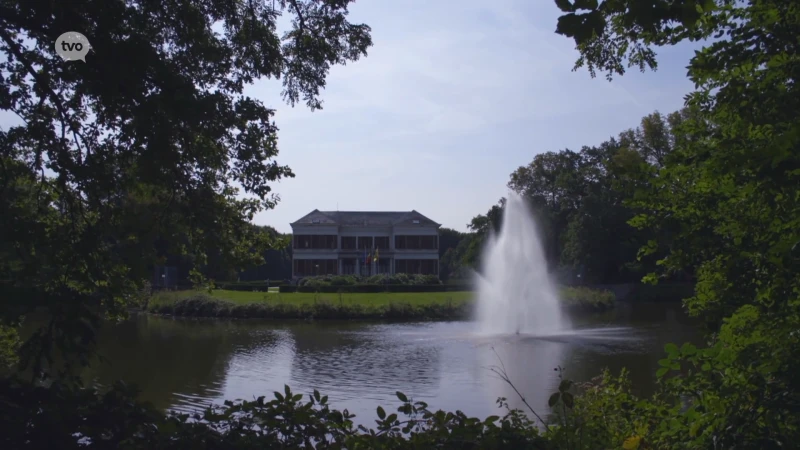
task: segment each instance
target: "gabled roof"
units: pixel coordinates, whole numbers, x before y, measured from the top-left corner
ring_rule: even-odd
[[[346,227],[362,227],[366,226],[381,227],[385,227],[399,225],[408,226],[421,225],[434,225],[438,227],[441,225],[414,210],[406,212],[370,211],[320,211],[316,209],[290,225],[336,225]]]

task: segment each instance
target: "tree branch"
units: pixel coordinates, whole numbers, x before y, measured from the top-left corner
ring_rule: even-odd
[[[495,366],[488,369],[496,374],[514,390],[523,403],[534,416],[548,429],[550,429],[549,425],[539,416],[527,401],[524,396],[520,393],[516,387],[511,381],[507,373],[503,364],[502,360],[493,347],[492,346],[492,351],[494,352],[498,359],[500,363],[500,367]]]
[[[9,50],[26,69],[33,78],[35,82],[53,102],[61,116],[62,125],[66,121],[67,125],[74,135],[80,136],[83,141],[86,148],[88,158],[90,150],[86,144],[85,140],[69,119],[66,109],[63,105],[60,98],[52,89],[43,77],[39,74],[25,57],[19,49],[17,44],[13,40],[6,30],[0,28],[0,37],[8,46]],[[78,144],[78,151],[81,152],[81,148]],[[75,139],[76,144],[77,146],[77,139]]]

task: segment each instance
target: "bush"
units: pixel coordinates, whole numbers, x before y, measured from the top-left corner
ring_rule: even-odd
[[[469,285],[453,285],[435,284],[431,285],[415,284],[361,284],[340,286],[321,284],[307,284],[296,286],[280,286],[280,293],[291,293],[295,292],[310,293],[318,292],[321,293],[363,293],[394,292],[398,293],[405,292],[446,292],[469,291],[473,287]]]
[[[288,284],[282,281],[276,281],[272,281],[268,284],[264,281],[237,282],[221,283],[216,283],[215,286],[218,289],[241,291],[266,291],[270,288],[279,288]]]
[[[649,284],[640,284],[626,297],[626,301],[653,301],[657,302],[664,301],[674,301],[678,302],[695,295],[695,286],[691,283],[659,283],[655,285]]]
[[[151,302],[149,311],[153,313],[178,316],[218,318],[219,317],[281,319],[361,319],[384,320],[453,320],[467,319],[471,311],[470,305],[462,302],[456,302],[425,304],[392,303],[385,305],[340,304],[326,301],[318,301],[312,304],[296,304],[267,302],[239,304],[215,298],[205,293],[195,293],[184,299]]]
[[[437,276],[433,275],[406,274],[401,273],[392,275],[384,274],[373,275],[368,277],[357,275],[336,275],[314,276],[301,278],[296,285],[301,286],[351,286],[364,284],[371,285],[381,284],[402,285],[431,285],[442,284]]]
[[[588,312],[598,312],[608,310],[614,308],[616,299],[615,295],[611,291],[605,290],[592,289],[584,287],[568,287],[561,289],[560,294],[562,303],[567,309],[587,311]]]
[[[163,413],[137,401],[135,388],[118,383],[105,393],[72,387],[56,382],[49,388],[15,380],[0,381],[0,417],[6,418],[2,440],[5,448],[170,449],[210,448],[221,449],[315,448],[320,449],[399,449],[408,448],[429,449],[545,449],[552,448],[530,420],[521,411],[508,409],[502,416],[492,416],[485,419],[471,418],[460,412],[430,411],[426,403],[409,398],[399,391],[396,395],[402,404],[395,413],[377,407],[376,430],[354,426],[352,413],[331,408],[326,397],[315,390],[306,397],[285,387],[282,392],[274,392],[270,400],[263,396],[251,401],[225,402],[224,406],[211,407],[198,414]]]

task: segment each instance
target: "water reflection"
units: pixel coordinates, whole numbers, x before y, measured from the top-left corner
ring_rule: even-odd
[[[630,368],[633,386],[642,393],[652,392],[657,361],[663,357],[663,345],[668,342],[699,341],[696,329],[674,304],[624,305],[611,314],[573,320],[578,329],[572,333],[542,337],[519,335],[495,337],[478,336],[472,322],[409,324],[316,323],[254,321],[184,320],[142,315],[122,324],[105,328],[99,338],[100,350],[112,363],[95,365],[85,376],[104,385],[121,378],[141,386],[142,397],[160,408],[192,409],[225,399],[252,399],[290,385],[296,393],[310,393],[314,388],[329,396],[335,408],[346,408],[358,415],[358,423],[370,423],[379,404],[393,410],[399,404],[394,391],[401,391],[414,398],[428,402],[432,409],[461,410],[476,417],[497,414],[496,397],[506,397],[513,408],[523,406],[511,387],[494,377],[488,368],[502,361],[511,380],[537,411],[546,415],[548,395],[557,388],[558,380],[554,367],[563,365],[566,376],[581,382],[593,378],[605,366],[616,372],[623,366]]]
[[[291,328],[295,338],[295,356],[291,365],[291,378],[294,383],[303,387],[333,393],[331,398],[345,401],[362,399],[383,400],[398,390],[406,391],[409,395],[426,396],[432,395],[438,384],[440,347],[435,341],[420,339],[403,331],[416,330],[423,326],[405,325],[326,325],[304,324]]]
[[[559,381],[553,367],[564,365],[568,347],[565,343],[521,336],[514,336],[497,343],[484,345],[479,353],[484,366],[493,367],[504,370],[513,384],[535,411],[541,415],[548,411],[547,402],[549,396],[557,386]],[[510,408],[527,409],[512,387],[492,372],[487,378],[487,392],[489,397],[485,401],[494,401],[499,397],[506,397]]]
[[[123,379],[138,386],[143,400],[151,402],[159,408],[191,409],[201,407],[222,396],[229,371],[229,361],[234,353],[253,348],[269,348],[273,338],[268,334],[258,332],[243,322],[203,320],[180,320],[143,315],[139,315],[128,321],[104,327],[99,335],[100,355],[108,359],[108,363],[96,363],[85,374],[86,381],[94,381],[102,386],[119,379]]]

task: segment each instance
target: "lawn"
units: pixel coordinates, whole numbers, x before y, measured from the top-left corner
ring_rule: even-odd
[[[318,303],[353,305],[372,307],[387,306],[393,304],[407,304],[412,306],[438,304],[463,304],[473,299],[474,293],[465,291],[455,292],[430,292],[394,293],[383,292],[377,293],[345,293],[341,294],[333,293],[288,293],[223,290],[213,290],[210,295],[216,299],[225,300],[239,305],[255,303],[298,305],[312,305]],[[187,297],[200,291],[179,291],[177,292],[167,292],[156,294],[150,302],[173,302]]]
[[[162,292],[155,294],[148,302],[147,310],[154,313],[181,316],[293,319],[386,319],[409,320],[460,320],[470,317],[475,293],[467,291],[449,292],[417,292],[401,293],[397,292],[361,293],[290,293],[219,290],[210,291],[190,290],[191,291]],[[566,288],[561,290],[560,298],[564,307],[571,310],[587,312],[600,312],[614,307],[614,295],[607,291],[599,291],[583,288]]]

